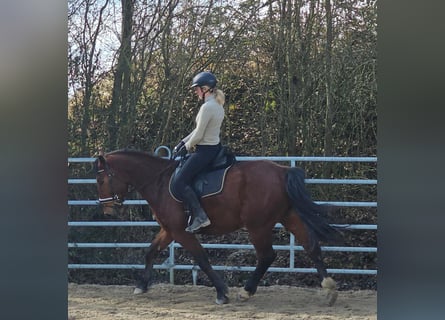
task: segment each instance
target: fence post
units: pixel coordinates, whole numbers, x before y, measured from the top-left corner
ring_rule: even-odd
[[[169,263],[169,267],[170,283],[173,284],[174,284],[174,272],[175,260],[175,256],[174,258],[175,253],[174,249],[175,241],[172,241],[169,246],[169,257],[168,259]]]
[[[292,269],[294,268],[295,252],[295,237],[293,233],[290,233],[290,259],[290,263],[289,267]]]

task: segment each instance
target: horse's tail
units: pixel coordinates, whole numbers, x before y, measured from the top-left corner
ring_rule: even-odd
[[[301,219],[307,227],[312,240],[337,243],[342,243],[343,241],[342,236],[338,228],[330,226],[326,219],[326,214],[331,207],[326,205],[320,205],[313,202],[307,189],[306,189],[304,180],[305,176],[304,172],[301,168],[293,167],[288,170],[286,174],[286,189],[289,197],[294,208]]]

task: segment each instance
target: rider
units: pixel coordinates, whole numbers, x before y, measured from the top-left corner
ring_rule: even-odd
[[[196,194],[191,186],[194,178],[200,171],[212,162],[221,148],[220,137],[220,130],[222,122],[224,118],[224,109],[225,95],[221,90],[216,88],[217,80],[215,76],[210,72],[199,72],[194,78],[191,86],[195,91],[196,95],[204,102],[201,106],[195,120],[197,125],[192,132],[180,141],[180,142],[174,149],[174,155],[184,155],[188,152],[194,150],[175,178],[173,187],[184,203],[184,208],[191,207],[192,217],[192,223],[185,230],[192,233],[211,224],[210,220],[202,207]]]

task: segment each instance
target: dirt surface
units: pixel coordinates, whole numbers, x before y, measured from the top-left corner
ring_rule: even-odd
[[[203,286],[158,284],[151,287],[147,293],[139,295],[133,295],[133,286],[114,286],[68,284],[68,320],[93,319],[97,320],[106,319],[130,320],[143,319],[162,319],[166,320],[201,319],[209,320],[224,319],[255,319],[286,320],[290,319],[323,320],[357,319],[364,320],[377,319],[377,291],[366,290],[358,291],[340,291],[337,301],[333,307],[327,306],[324,290],[320,289],[279,286],[259,287],[257,293],[247,301],[242,302],[237,300],[237,294],[242,288],[231,288],[228,296],[230,300],[229,304],[223,305],[215,304],[216,293],[214,288]]]

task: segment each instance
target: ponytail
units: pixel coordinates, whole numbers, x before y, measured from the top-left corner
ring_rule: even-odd
[[[214,95],[215,93],[215,99],[219,104],[223,106],[225,102],[225,95],[222,90],[218,89],[216,89]]]
[[[205,93],[210,92],[214,95],[216,101],[222,106],[224,105],[225,101],[225,95],[223,91],[219,89],[214,88],[210,88],[207,86],[202,86],[203,94],[202,100],[203,99],[204,101],[204,97]]]

